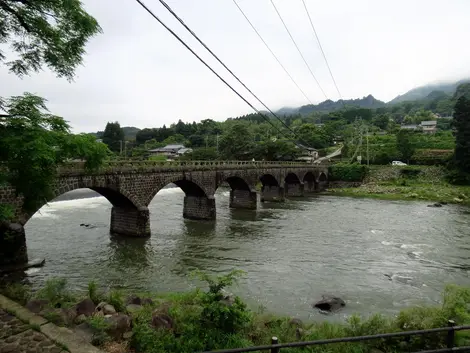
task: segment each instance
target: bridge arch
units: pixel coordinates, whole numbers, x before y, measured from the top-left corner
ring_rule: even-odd
[[[309,171],[304,175],[303,179],[304,187],[304,191],[311,192],[315,192],[317,189],[318,184],[314,173],[310,171]]]
[[[297,175],[297,174],[291,172],[287,174],[285,178],[285,182],[289,184],[300,184],[301,182],[300,178]]]
[[[323,172],[322,171],[319,175],[318,180],[318,189],[321,191],[325,190],[328,186],[328,179],[327,175]]]
[[[275,186],[279,187],[280,185],[280,184],[276,178],[271,174],[263,174],[259,179],[264,187],[267,186]]]
[[[321,172],[318,178],[318,181],[321,182],[327,182],[328,180],[328,179],[327,175],[323,172]]]
[[[140,204],[138,198],[123,187],[117,188],[113,185],[101,185],[90,182],[71,182],[66,180],[54,188],[51,197],[46,201],[38,206],[36,210],[24,214],[21,222],[23,225],[46,204],[67,193],[75,190],[84,189],[89,189],[99,194],[107,199],[113,207],[116,207],[136,210],[140,208],[146,208]]]
[[[147,199],[147,204],[150,204],[157,194],[160,191],[169,185],[173,184],[179,187],[184,192],[185,196],[184,195],[183,217],[188,219],[205,220],[210,220],[215,219],[216,214],[214,193],[209,193],[202,182],[196,179],[181,177],[169,177],[159,181],[154,189],[150,193]]]
[[[291,172],[286,175],[285,179],[285,195],[294,197],[303,196],[304,192],[304,186],[303,182],[298,176],[296,173]]]

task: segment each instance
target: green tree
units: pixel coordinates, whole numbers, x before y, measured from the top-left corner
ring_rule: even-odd
[[[221,154],[224,158],[229,159],[244,160],[249,159],[252,154],[254,146],[254,140],[253,136],[251,132],[248,128],[246,124],[238,123],[232,125],[228,130],[224,132],[220,139],[219,145],[219,149]]]
[[[460,175],[460,181],[470,181],[470,100],[463,95],[458,99],[454,109],[454,119],[455,135],[456,147],[455,145],[454,163]]]
[[[0,160],[7,168],[2,171],[1,178],[15,187],[17,193],[23,195],[24,199],[23,207],[25,211],[34,211],[52,197],[52,187],[57,171],[58,165],[70,159],[85,159],[87,169],[97,169],[109,151],[103,143],[97,143],[95,138],[89,134],[71,135],[69,126],[63,118],[48,113],[44,99],[27,93],[23,96],[12,97],[0,102],[0,110],[7,112],[0,117]]]
[[[27,75],[33,72],[39,72],[43,66],[47,66],[60,77],[65,77],[71,81],[76,69],[82,62],[86,44],[89,39],[101,31],[97,21],[85,11],[80,0],[59,1],[55,0],[0,0],[0,43],[6,43],[10,45],[11,50],[15,55],[6,64],[11,72],[19,76]],[[8,59],[5,53],[0,50],[0,62]]]
[[[107,156],[108,150],[105,144],[99,143],[90,135],[71,135],[69,126],[65,120],[48,112],[45,99],[25,92],[25,95],[0,99],[0,161],[4,166],[0,172],[0,182],[9,182],[24,199],[23,207],[24,211],[34,211],[52,196],[52,186],[59,165],[70,159],[82,159],[86,161],[85,166],[89,169],[97,168]],[[4,51],[0,51],[0,63],[5,63],[11,72],[21,77],[41,70],[45,65],[58,76],[72,80],[76,69],[82,62],[87,41],[101,30],[95,19],[84,11],[80,0],[59,1],[53,0],[32,1],[28,0],[0,0],[0,42],[10,46],[12,57],[8,58]],[[0,209],[0,218],[6,221],[5,214]]]
[[[300,137],[300,142],[307,145],[307,147],[311,147],[319,149],[323,148],[328,147],[329,143],[328,142],[329,138],[328,135],[324,129],[316,127],[315,125],[308,123],[309,124],[304,124],[296,131]]]
[[[409,131],[405,130],[400,130],[396,136],[396,145],[402,159],[406,160],[408,164],[410,162],[409,161],[415,152],[415,148],[411,140],[411,134]]]
[[[124,143],[124,132],[120,126],[119,122],[108,122],[103,133],[102,137],[102,141],[108,146],[111,151],[116,152],[120,152],[122,143]]]
[[[182,160],[198,160],[202,161],[209,160],[217,160],[218,158],[218,153],[216,149],[217,148],[211,147],[205,148],[204,146],[204,148],[200,148],[194,149],[192,153],[187,153],[181,157],[179,158]]]

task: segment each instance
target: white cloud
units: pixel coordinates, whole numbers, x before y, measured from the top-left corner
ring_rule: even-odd
[[[76,131],[92,131],[104,128],[107,121],[118,120],[123,126],[154,127],[175,122],[180,118],[185,122],[207,118],[221,119],[251,112],[250,108],[227,88],[133,0],[84,0],[86,9],[99,20],[104,32],[89,43],[84,66],[79,69],[74,83],[59,79],[47,71],[21,80],[7,73],[5,68],[0,69],[0,95],[7,96],[29,91],[48,98],[51,111],[68,119]],[[378,99],[389,100],[415,86],[438,80],[453,79],[470,76],[470,46],[466,45],[470,24],[466,17],[470,11],[470,3],[466,0],[451,0],[445,3],[437,0],[399,0],[391,2],[371,0],[334,0],[330,1],[306,0],[331,67],[344,98],[357,98],[371,93]],[[308,103],[277,64],[230,0],[166,0],[174,9],[232,70],[272,109]],[[321,102],[323,98],[268,0],[238,0],[240,4],[268,43],[313,102]],[[303,9],[302,0],[274,0],[318,79],[331,99],[338,100],[337,95]],[[157,0],[146,0],[147,4],[205,59],[259,108],[264,109],[228,75],[166,11]]]

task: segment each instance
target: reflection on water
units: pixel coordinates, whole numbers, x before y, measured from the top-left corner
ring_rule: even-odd
[[[394,313],[404,306],[437,302],[445,283],[469,284],[470,255],[469,216],[468,210],[455,206],[428,209],[424,203],[350,199],[325,196],[294,199],[281,204],[275,203],[260,204],[258,210],[229,210],[229,190],[223,190],[216,195],[217,220],[213,222],[183,220],[182,213],[184,195],[180,189],[165,189],[160,192],[150,205],[152,237],[147,239],[133,239],[109,236],[110,203],[101,197],[54,202],[44,207],[26,225],[29,256],[33,258],[42,257],[47,258],[46,267],[28,274],[30,282],[37,285],[54,276],[64,276],[77,288],[83,289],[92,278],[104,286],[162,291],[181,291],[193,288],[195,284],[190,272],[197,269],[212,273],[224,273],[233,269],[242,269],[248,273],[233,291],[241,295],[253,306],[260,304],[275,312],[307,318],[318,315],[311,307],[311,303],[323,294],[334,294],[346,299],[346,310],[332,318],[337,319],[353,313],[368,314],[374,312]],[[95,227],[80,227],[81,222]]]

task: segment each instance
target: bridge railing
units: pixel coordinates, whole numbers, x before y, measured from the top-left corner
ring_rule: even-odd
[[[366,336],[361,336],[338,338],[310,341],[303,341],[287,343],[279,343],[278,338],[273,336],[271,345],[257,346],[242,348],[229,349],[206,352],[203,353],[240,353],[261,351],[262,352],[280,353],[281,349],[292,348],[302,348],[329,345],[341,343],[356,342],[361,342],[379,340],[400,338],[401,337],[408,341],[414,336],[419,336],[445,334],[446,348],[439,348],[416,352],[419,353],[435,353],[458,352],[470,352],[470,346],[465,346],[455,347],[455,334],[457,331],[470,330],[470,326],[455,326],[454,320],[449,320],[447,327],[436,328],[424,330],[405,331],[401,332],[379,334]]]
[[[292,167],[318,166],[319,165],[305,162],[277,161],[154,161],[148,160],[144,161],[124,160],[119,161],[107,161],[98,169],[102,172],[114,172],[133,170],[137,171],[154,170],[206,170],[229,169],[281,168]],[[65,173],[77,171],[83,171],[85,166],[85,162],[70,162],[63,165],[59,168],[59,173]]]

